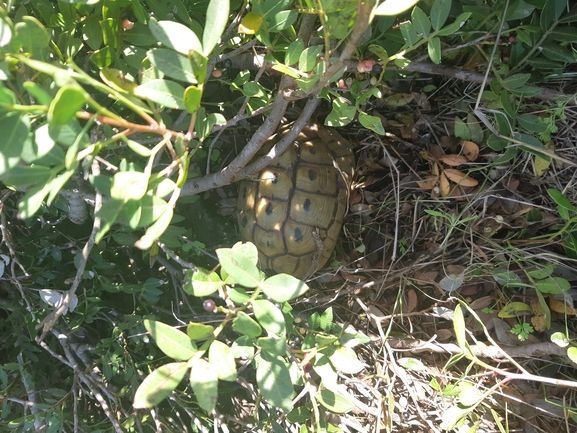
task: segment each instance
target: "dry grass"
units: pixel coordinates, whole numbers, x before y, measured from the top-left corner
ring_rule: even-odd
[[[576,430],[576,370],[563,349],[549,341],[553,331],[575,336],[575,318],[552,312],[551,328],[534,332],[523,342],[507,330],[516,324],[528,323],[539,314],[535,311],[512,318],[499,319],[498,313],[513,300],[534,305],[538,297],[533,287],[503,287],[494,278],[498,268],[510,269],[527,281],[524,271],[549,262],[574,286],[577,281],[577,261],[566,256],[562,239],[555,235],[564,223],[546,189],[562,190],[569,201],[577,206],[577,191],[574,187],[577,162],[577,108],[570,106],[565,109],[566,119],[555,119],[559,130],[551,137],[552,151],[567,162],[554,161],[542,175],[534,173],[535,156],[521,151],[515,160],[495,166],[496,153],[480,141],[480,157],[462,168],[463,172],[471,169],[480,186],[463,191],[454,191],[451,197],[433,197],[416,183],[431,174],[432,162],[425,157],[440,151],[448,154],[460,151],[453,134],[455,116],[464,119],[480,88],[454,81],[442,83],[443,91],[403,107],[375,107],[384,119],[388,134],[384,139],[351,126],[346,130],[351,141],[359,143],[357,184],[351,200],[351,211],[344,229],[348,237],[340,253],[343,266],[331,283],[340,288],[335,310],[340,320],[371,336],[373,343],[362,348],[358,355],[368,367],[357,377],[343,377],[349,393],[361,402],[353,412],[333,420],[346,431],[371,432],[439,432],[449,427],[456,431],[499,432],[570,432]],[[550,116],[556,103],[549,101],[528,101],[522,112]],[[444,291],[442,279],[450,274],[464,277],[457,291]],[[473,359],[464,356],[464,346],[457,343],[456,333],[466,334],[468,343],[477,354]],[[464,326],[453,323],[455,307],[461,303],[465,308]],[[544,216],[540,222],[532,222],[526,217],[532,209]],[[424,210],[433,210],[447,217],[426,214]],[[320,302],[332,298],[319,296]],[[477,313],[480,327],[472,313]],[[575,230],[574,223],[566,229]]]

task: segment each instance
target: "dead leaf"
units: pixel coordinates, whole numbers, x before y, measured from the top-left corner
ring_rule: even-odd
[[[415,274],[415,279],[420,282],[423,283],[429,283],[434,284],[436,279],[438,276],[438,271],[430,271],[426,272],[423,272],[416,275]]]
[[[419,181],[417,181],[418,186],[423,189],[426,190],[431,190],[434,188],[438,181],[438,176],[429,176],[424,179],[425,180]]]
[[[472,301],[470,305],[470,307],[474,310],[481,310],[488,307],[495,302],[491,296],[486,296],[484,297],[478,298]]]
[[[432,175],[437,176],[439,176],[440,172],[439,164],[437,162],[433,162],[431,169],[431,171]]]
[[[546,330],[546,318],[543,310],[540,304],[538,299],[534,299],[531,303],[531,307],[533,311],[534,315],[531,319],[531,323],[537,332],[542,332]]]
[[[450,184],[448,179],[444,171],[440,176],[440,192],[443,197],[447,197],[450,193]]]
[[[436,331],[437,336],[437,340],[442,341],[446,341],[452,338],[453,336],[451,331],[447,329],[440,329]]]
[[[548,157],[544,158],[536,155],[533,162],[534,172],[537,177],[541,177],[547,170],[552,163],[552,159]],[[555,151],[555,145],[550,141],[544,145],[549,152],[554,153]]]
[[[517,191],[518,188],[520,183],[520,180],[516,178],[510,177],[506,179],[505,179],[502,183],[505,188],[513,192]]]
[[[466,158],[470,161],[474,161],[478,158],[479,154],[479,149],[478,145],[474,142],[472,141],[464,140],[460,143],[463,149],[463,153]]]
[[[550,309],[555,312],[569,316],[574,316],[577,314],[576,313],[575,309],[564,301],[551,297],[550,300]]]
[[[384,99],[385,103],[390,106],[398,107],[403,106],[408,104],[413,100],[413,96],[411,94],[403,93],[398,93],[385,98]]]
[[[448,155],[444,155],[440,158],[440,161],[447,165],[454,167],[457,167],[466,163],[467,162],[467,158],[462,155],[450,154]]]
[[[460,142],[460,139],[456,137],[443,136],[439,138],[439,143],[442,147],[446,149],[450,149],[450,151],[456,152],[457,144],[461,143]]]
[[[417,307],[418,302],[418,298],[416,293],[414,289],[409,289],[407,292],[407,301],[404,305],[406,306],[406,311],[404,312],[409,313],[415,311]]]
[[[478,183],[478,181],[470,177],[466,174],[459,171],[455,169],[445,169],[443,173],[447,178],[454,182],[463,186],[476,186]]]

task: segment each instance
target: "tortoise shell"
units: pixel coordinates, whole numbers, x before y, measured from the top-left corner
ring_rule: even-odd
[[[237,208],[240,231],[243,240],[253,242],[259,251],[260,266],[263,270],[290,274],[298,278],[307,278],[325,265],[335,247],[348,205],[349,190],[355,162],[350,143],[334,130],[315,124],[306,127],[284,153],[258,174],[256,180],[246,180],[241,182]],[[263,155],[291,129],[288,124],[277,134],[269,139],[257,156]]]

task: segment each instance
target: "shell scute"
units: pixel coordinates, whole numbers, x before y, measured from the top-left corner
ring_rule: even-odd
[[[348,205],[349,189],[355,162],[350,143],[333,130],[315,124],[304,128],[284,154],[274,160],[253,180],[242,181],[238,199],[239,227],[243,240],[254,242],[259,251],[260,266],[265,270],[289,273],[298,278],[306,278],[321,268],[328,260],[336,244]],[[268,152],[281,137],[291,128],[287,125],[264,146],[259,155]]]

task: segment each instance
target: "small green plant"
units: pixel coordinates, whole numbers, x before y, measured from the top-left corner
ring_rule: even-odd
[[[515,324],[512,328],[510,332],[517,336],[520,341],[526,341],[529,337],[530,334],[534,332],[534,328],[528,323],[517,323],[519,324]]]
[[[283,411],[288,420],[302,420],[303,415],[312,422],[311,428],[320,431],[324,419],[320,414],[321,409],[338,414],[353,409],[353,404],[337,390],[337,371],[353,374],[361,371],[364,367],[351,347],[369,341],[364,335],[346,330],[334,322],[331,308],[321,314],[315,313],[304,323],[295,319],[288,301],[304,294],[309,289],[306,284],[289,275],[281,274],[266,278],[257,268],[258,252],[252,243],[238,243],[232,247],[216,250],[222,268],[219,274],[201,269],[188,272],[185,291],[193,296],[206,297],[218,293],[223,302],[220,306],[212,299],[204,300],[204,309],[209,312],[220,313],[220,323],[216,326],[190,322],[184,332],[161,322],[149,319],[144,320],[144,325],[162,352],[177,361],[162,365],[151,372],[138,388],[134,400],[134,407],[138,409],[150,408],[159,404],[177,388],[187,374],[199,407],[210,414],[218,404],[219,381],[235,381],[238,375],[237,360],[242,360],[255,368],[258,398]],[[310,389],[308,402],[293,409],[294,385],[306,386]],[[313,385],[312,370],[321,378],[323,382]]]

